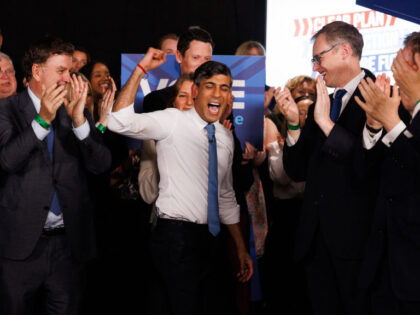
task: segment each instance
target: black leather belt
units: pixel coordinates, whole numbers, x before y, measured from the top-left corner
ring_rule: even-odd
[[[58,227],[60,228],[44,229],[43,228],[42,235],[45,236],[51,236],[64,235],[65,233],[65,228],[63,227]]]

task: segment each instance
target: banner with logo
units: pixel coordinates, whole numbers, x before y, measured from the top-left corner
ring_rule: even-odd
[[[247,140],[261,151],[263,142],[264,99],[265,75],[265,57],[257,56],[237,56],[215,55],[211,59],[224,63],[230,68],[233,78],[232,92],[235,98],[233,109],[235,131],[243,147]],[[160,67],[150,71],[147,79],[143,78],[141,82],[135,98],[135,111],[141,114],[144,96],[152,91],[164,88],[173,85],[180,74],[179,65],[176,61],[174,55],[167,55],[167,61]],[[144,55],[142,54],[122,54],[121,59],[121,85],[123,86],[127,81],[133,70]]]

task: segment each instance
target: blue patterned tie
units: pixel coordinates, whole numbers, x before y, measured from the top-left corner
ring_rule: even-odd
[[[333,122],[336,122],[340,114],[341,109],[342,105],[342,99],[345,94],[346,94],[346,90],[344,89],[338,89],[333,100],[330,112],[330,117]]]
[[[46,137],[46,141],[51,161],[53,164],[53,151],[54,135],[54,131],[52,125],[50,125],[50,131]],[[50,207],[50,211],[56,215],[57,216],[61,214],[61,209],[59,203],[57,194],[55,190],[54,191],[54,192]]]
[[[208,124],[205,128],[207,132],[209,143],[209,161],[208,192],[208,218],[207,216],[208,226],[209,230],[212,235],[217,236],[220,231],[219,211],[218,200],[218,171],[217,152],[217,148],[215,134],[215,128],[214,124]]]

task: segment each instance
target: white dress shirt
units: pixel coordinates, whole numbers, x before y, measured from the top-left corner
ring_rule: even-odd
[[[48,229],[60,227],[64,226],[64,223],[62,213],[57,216],[53,212],[49,211],[47,219],[44,227]],[[51,128],[46,129],[34,120],[33,120],[31,124],[35,134],[40,141],[44,140],[51,130]],[[81,140],[85,139],[89,135],[90,127],[86,119],[84,124],[76,128],[73,128],[73,131],[78,139]],[[28,93],[35,107],[37,113],[39,113],[41,105],[40,104],[40,99],[33,93],[28,86]]]
[[[381,141],[388,147],[390,147],[397,137],[403,132],[407,138],[412,138],[413,136],[410,131],[406,130],[407,127],[403,121],[400,121],[397,125],[386,134],[384,136]],[[374,146],[380,138],[382,134],[382,130],[375,135],[374,137],[370,137],[367,129],[366,124],[363,133],[363,147],[368,150],[374,147]],[[420,106],[418,105],[414,108],[412,120],[420,110]]]
[[[197,113],[194,108],[187,111],[180,111],[174,108],[143,114],[135,114],[133,105],[111,114],[108,121],[108,128],[113,131],[134,138],[146,140],[152,139],[157,141],[156,146],[160,178],[159,187],[159,196],[156,202],[156,206],[160,217],[184,220],[201,224],[207,224],[208,170],[208,143],[207,132],[204,128],[208,124]],[[214,122],[217,147],[218,173],[219,217],[223,224],[234,224],[239,222],[239,209],[232,186],[233,135],[218,122]]]

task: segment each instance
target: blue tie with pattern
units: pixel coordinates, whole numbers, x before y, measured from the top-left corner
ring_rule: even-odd
[[[54,131],[52,125],[50,125],[50,131],[46,137],[46,141],[51,161],[53,164],[53,151],[54,135]],[[54,192],[50,207],[50,211],[56,215],[57,216],[61,214],[61,209],[59,203],[57,194],[55,190],[54,191]]]
[[[338,89],[333,100],[330,112],[330,117],[333,122],[336,122],[340,114],[341,109],[342,105],[342,99],[345,94],[346,94],[346,90],[344,89]]]
[[[205,128],[207,132],[209,144],[209,164],[208,171],[209,169],[208,184],[208,218],[207,216],[208,226],[209,230],[212,235],[217,236],[220,231],[219,211],[218,200],[218,171],[217,152],[217,148],[215,134],[215,128],[214,124],[208,124]]]

